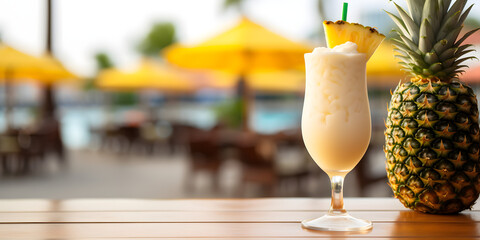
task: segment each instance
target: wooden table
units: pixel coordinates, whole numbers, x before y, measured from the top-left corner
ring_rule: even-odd
[[[430,215],[417,213],[406,209],[394,198],[354,198],[346,199],[346,206],[352,215],[374,221],[373,230],[366,232],[323,232],[301,229],[300,221],[321,216],[329,206],[329,199],[287,198],[274,198],[276,199],[214,200],[155,200],[133,199],[26,200],[0,200],[0,238],[12,240],[17,239],[115,239],[123,238],[166,239],[213,239],[217,240],[236,239],[256,239],[261,240],[284,239],[314,239],[318,238],[367,239],[480,239],[480,210],[466,211],[459,215]]]

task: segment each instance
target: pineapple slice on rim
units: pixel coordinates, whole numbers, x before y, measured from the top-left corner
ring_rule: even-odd
[[[351,23],[344,21],[340,20],[335,22],[329,21],[323,21],[327,43],[327,46],[330,48],[343,44],[349,41],[356,43],[358,47],[357,50],[358,52],[366,54],[367,60],[371,57],[377,48],[385,38],[384,35],[379,33],[375,28],[369,27],[364,27],[363,25],[356,23]]]

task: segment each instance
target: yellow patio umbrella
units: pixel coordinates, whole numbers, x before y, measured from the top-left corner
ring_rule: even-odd
[[[304,44],[295,42],[273,32],[251,21],[244,16],[237,25],[230,29],[212,38],[194,46],[173,45],[164,51],[165,56],[168,61],[182,67],[198,69],[215,69],[235,73],[240,75],[252,71],[258,71],[288,69],[304,69],[304,54],[311,51],[311,47]]]
[[[394,47],[390,41],[384,41],[378,48],[375,53],[368,62],[367,67],[367,71],[368,83],[372,85],[383,86],[394,86],[398,84],[398,82],[406,77],[406,73],[401,70],[402,67],[398,64],[398,60],[393,56],[397,54],[394,50]]]
[[[28,72],[32,72],[32,68],[35,68],[36,64],[38,64],[38,59],[32,56],[26,54],[6,45],[2,44],[0,46],[0,73],[2,74],[1,79],[5,79],[5,75],[10,71],[13,71],[18,68],[22,68]],[[23,72],[20,75],[20,77],[24,77]],[[19,76],[20,71],[15,75]]]
[[[152,89],[167,92],[190,92],[195,90],[195,85],[180,73],[176,71],[155,63],[149,60],[143,60],[137,70],[133,72],[126,72],[116,69],[108,69],[101,72],[100,73],[95,84],[100,88],[105,90],[122,91],[141,90]]]
[[[0,82],[4,82],[6,94],[5,99],[7,128],[11,128],[11,121],[10,116],[12,95],[10,88],[10,83],[18,81],[33,81],[48,85],[66,79],[75,79],[79,78],[66,69],[60,62],[49,55],[45,55],[41,57],[37,57],[26,54],[5,44],[0,44]]]
[[[41,70],[37,71],[36,73],[32,73],[32,76],[29,78],[36,80],[36,82],[46,85],[59,83],[62,82],[67,82],[71,80],[77,80],[81,78],[68,70],[60,61],[49,54],[46,54],[38,58],[42,64],[41,66]]]
[[[288,39],[267,29],[260,25],[253,22],[244,16],[239,23],[232,28],[218,35],[195,46],[190,46],[174,45],[164,50],[165,58],[170,62],[179,66],[187,68],[200,69],[212,69],[230,72],[238,76],[239,93],[245,102],[243,112],[243,120],[244,128],[248,130],[249,108],[250,103],[249,88],[254,82],[244,80],[249,72],[264,71],[273,71],[297,69],[304,69],[304,54],[311,51],[311,47]]]
[[[304,91],[305,83],[305,73],[302,71],[291,70],[289,71],[265,71],[248,73],[245,78],[249,87],[256,91],[275,93],[295,93]],[[223,89],[230,89],[236,86],[238,79],[237,75],[226,72],[215,72],[210,75],[206,85],[208,87]]]
[[[41,57],[32,56],[24,53],[4,44],[0,44],[0,81],[8,80],[9,81],[33,81],[45,84],[49,84],[68,79],[79,79],[76,75],[70,72],[57,60],[48,54]]]

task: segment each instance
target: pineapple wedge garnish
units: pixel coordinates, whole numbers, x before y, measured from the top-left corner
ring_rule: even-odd
[[[361,53],[365,53],[368,61],[373,54],[377,48],[385,38],[385,36],[379,33],[376,29],[369,27],[364,27],[363,25],[356,23],[351,23],[344,21],[340,20],[335,22],[329,21],[324,21],[324,26],[327,43],[327,46],[330,48],[343,44],[349,41],[357,44],[357,51]]]

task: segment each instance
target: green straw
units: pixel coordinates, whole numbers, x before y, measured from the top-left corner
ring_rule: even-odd
[[[348,4],[347,2],[346,2],[344,2],[343,5],[342,19],[343,21],[347,21]]]

